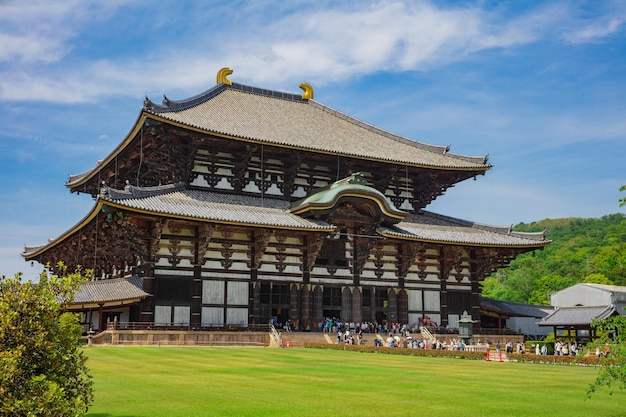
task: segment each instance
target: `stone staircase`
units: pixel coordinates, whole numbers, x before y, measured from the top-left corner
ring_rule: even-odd
[[[305,343],[314,343],[325,344],[323,343],[331,344],[335,343],[336,335],[327,333],[313,332],[281,332],[282,343],[282,347],[303,347]]]

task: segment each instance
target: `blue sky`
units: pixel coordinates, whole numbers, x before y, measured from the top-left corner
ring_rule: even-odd
[[[115,0],[106,1],[66,0],[61,2],[4,0],[0,2],[0,276],[23,272],[27,278],[35,277],[42,267],[24,262],[20,255],[25,245],[42,244],[76,224],[94,204],[89,196],[72,194],[64,186],[68,176],[90,169],[124,138],[139,114],[145,95],[158,103],[164,94],[177,101],[212,88],[219,68],[232,67],[231,81],[300,94],[299,83],[308,82],[315,88],[315,100],[377,126],[422,142],[451,146],[451,152],[469,155],[487,155],[494,168],[476,180],[456,185],[427,208],[433,211],[482,223],[504,225],[561,217],[597,217],[618,212],[619,187],[626,182],[626,1],[311,1],[291,2],[267,0],[218,2]]]

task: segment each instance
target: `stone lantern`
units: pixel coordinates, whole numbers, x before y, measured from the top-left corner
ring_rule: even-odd
[[[465,341],[468,345],[469,340],[473,335],[473,324],[479,321],[475,320],[472,320],[470,316],[468,315],[467,311],[464,311],[462,316],[459,322],[459,337]]]

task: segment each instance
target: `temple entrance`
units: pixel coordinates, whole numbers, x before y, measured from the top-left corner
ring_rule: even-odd
[[[287,321],[289,319],[288,308],[283,308],[279,307],[277,308],[272,308],[272,321],[274,325],[278,330],[282,329],[284,325]]]
[[[324,317],[331,318],[336,317],[334,318],[339,318],[341,311],[340,309],[324,309],[323,312]]]

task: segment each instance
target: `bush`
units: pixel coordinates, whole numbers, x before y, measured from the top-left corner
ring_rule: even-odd
[[[74,314],[62,313],[63,303],[71,300],[73,293],[82,280],[79,273],[63,277],[49,276],[42,272],[39,283],[22,282],[19,274],[12,278],[1,277],[0,282],[0,399],[0,415],[9,417],[28,416],[45,416],[56,417],[85,415],[93,398],[91,377],[86,369],[86,358],[83,354],[81,336],[82,330]]]

